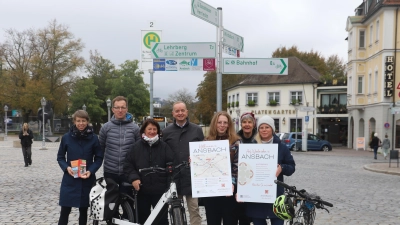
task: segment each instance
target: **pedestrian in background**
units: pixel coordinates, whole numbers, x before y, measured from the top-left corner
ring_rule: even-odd
[[[177,165],[185,161],[189,161],[190,152],[189,151],[189,142],[204,141],[204,135],[201,127],[189,121],[187,108],[185,103],[181,101],[178,101],[173,104],[172,114],[174,118],[173,124],[166,127],[163,131],[163,139],[174,152],[174,164]],[[176,181],[179,197],[181,198],[185,195],[186,202],[190,217],[190,225],[201,225],[201,217],[199,212],[198,199],[192,197],[191,182],[191,173],[190,169],[182,169],[180,173],[176,177]]]
[[[164,193],[168,188],[168,176],[164,173],[139,173],[139,169],[154,167],[158,166],[163,168],[167,168],[167,163],[173,163],[173,152],[169,146],[165,142],[161,140],[161,132],[160,125],[153,119],[147,119],[140,128],[140,131],[142,138],[135,143],[127,154],[125,159],[124,168],[124,172],[128,180],[138,193],[137,197],[139,224],[144,224],[151,213],[151,208],[154,208]],[[160,225],[168,225],[168,217],[166,212],[161,217],[158,223]]]
[[[23,127],[19,134],[19,139],[21,140],[20,144],[21,142],[23,157],[24,157],[25,167],[27,167],[32,164],[32,153],[31,148],[33,141],[31,140],[35,137],[33,137],[33,133],[29,128],[29,126],[26,122],[25,124],[24,122]]]
[[[385,137],[382,142],[382,151],[385,159],[387,159],[388,151],[389,153],[390,144],[390,140],[388,139],[388,135],[385,135]]]
[[[61,183],[59,203],[61,210],[58,225],[67,225],[72,207],[76,207],[79,208],[79,225],[87,225],[87,213],[89,205],[89,194],[93,184],[96,180],[95,173],[101,167],[103,160],[103,152],[101,149],[98,138],[94,133],[93,128],[87,124],[89,124],[89,116],[87,112],[83,110],[77,110],[72,116],[73,124],[68,133],[64,134],[61,140],[57,156],[57,160],[60,167],[64,174]],[[86,160],[86,172],[78,178],[74,178],[74,174],[70,162],[78,159]]]
[[[258,144],[278,144],[278,164],[275,176],[276,176],[278,181],[284,182],[283,176],[291,176],[295,171],[295,162],[289,150],[285,144],[281,142],[280,138],[274,134],[275,130],[274,120],[269,116],[267,115],[260,118],[258,122],[258,132],[255,138]],[[254,225],[267,225],[266,219],[269,219],[271,221],[270,225],[283,225],[285,221],[280,219],[273,213],[273,203],[259,203],[245,202],[246,206],[246,213],[251,219]],[[277,193],[276,198],[284,193],[284,188],[278,185],[277,186]]]
[[[238,203],[234,197],[237,189],[238,161],[239,145],[241,141],[240,137],[236,133],[234,128],[235,126],[229,114],[225,111],[221,111],[214,114],[210,124],[209,135],[205,139],[206,141],[219,140],[228,140],[229,144],[230,154],[231,171],[232,175],[232,195],[230,196],[207,197],[203,198],[205,208],[206,212],[207,224],[210,225],[221,225],[221,220],[223,225],[228,225],[237,224],[238,219],[234,212],[238,205],[243,203]]]
[[[100,145],[104,153],[104,177],[114,180],[119,186],[120,192],[127,194],[133,197],[132,194],[131,187],[127,187],[121,184],[127,181],[123,170],[123,166],[127,152],[129,151],[136,141],[140,140],[139,127],[133,120],[133,115],[128,112],[128,103],[126,98],[122,96],[117,96],[112,101],[112,109],[113,115],[109,122],[105,123],[100,129],[99,138]]]
[[[377,157],[377,151],[381,141],[380,140],[378,137],[378,133],[375,133],[374,136],[371,141],[370,145],[372,146],[369,146],[373,149],[374,153],[374,158],[376,161]]]

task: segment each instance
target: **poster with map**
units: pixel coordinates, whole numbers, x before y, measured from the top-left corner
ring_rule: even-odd
[[[238,201],[264,203],[275,203],[277,187],[275,183],[278,158],[278,144],[239,144],[238,177],[238,184],[237,197]]]
[[[190,149],[191,169],[192,193],[192,197],[203,197],[224,196],[228,196],[232,195],[232,180],[231,176],[230,151],[228,140],[222,140],[218,141],[191,142],[189,144]]]

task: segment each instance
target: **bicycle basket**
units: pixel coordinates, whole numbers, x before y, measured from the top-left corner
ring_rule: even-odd
[[[89,195],[90,201],[90,217],[95,220],[106,220],[111,219],[115,212],[118,208],[119,200],[119,187],[117,183],[113,180],[109,178],[105,178],[101,177],[102,178],[97,179],[94,186],[92,188]]]
[[[292,200],[288,196],[284,195],[280,195],[275,201],[273,205],[273,211],[275,215],[279,218],[283,220],[289,220],[293,218],[295,213],[295,210],[293,206]]]

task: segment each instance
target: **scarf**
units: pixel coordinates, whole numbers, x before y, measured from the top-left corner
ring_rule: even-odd
[[[147,137],[143,132],[142,137],[144,141],[145,141],[151,146],[159,140],[159,136],[158,134],[155,136],[151,138]]]
[[[70,129],[71,135],[73,137],[81,138],[85,138],[89,136],[89,135],[93,133],[93,127],[89,126],[85,126],[87,127],[82,131],[78,130],[79,129],[75,126],[77,125],[73,125]]]
[[[268,141],[260,141],[264,144],[269,144],[273,143],[273,137],[274,139],[273,135],[272,138]]]

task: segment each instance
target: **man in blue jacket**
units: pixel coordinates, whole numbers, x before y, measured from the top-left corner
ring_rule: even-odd
[[[123,165],[127,153],[136,141],[140,140],[139,128],[137,124],[133,122],[133,118],[132,114],[128,113],[127,99],[122,96],[117,96],[112,101],[112,109],[113,115],[110,121],[104,124],[101,129],[99,135],[100,146],[104,152],[104,178],[110,178],[119,184],[120,192],[123,192],[132,195],[131,188],[122,186],[122,182],[127,182],[123,170]]]

